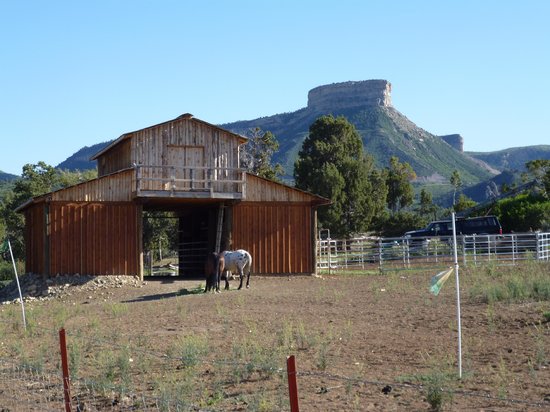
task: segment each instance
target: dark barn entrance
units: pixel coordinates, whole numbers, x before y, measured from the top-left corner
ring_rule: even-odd
[[[214,213],[218,209],[200,207],[186,210],[179,212],[178,241],[178,261],[179,275],[187,278],[192,277],[197,277],[202,274],[203,270],[204,262],[209,252],[214,250],[214,248],[211,231],[215,221]]]
[[[171,204],[158,204],[144,206],[144,211],[151,212],[151,216],[159,212],[170,212],[170,220],[176,219],[177,223],[171,226],[178,232],[172,247],[174,256],[173,263],[177,268],[177,272],[171,274],[181,278],[192,279],[199,279],[204,277],[204,263],[208,254],[216,250],[216,245],[224,244],[228,236],[227,232],[228,226],[224,222],[224,215],[225,220],[229,219],[228,208],[217,202],[184,204],[179,203]],[[148,217],[156,219],[166,219],[166,217]],[[150,266],[154,267],[156,262]]]

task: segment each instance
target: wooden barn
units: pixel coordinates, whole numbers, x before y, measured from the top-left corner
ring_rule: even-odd
[[[244,248],[253,255],[253,274],[310,274],[316,271],[315,252],[316,210],[318,206],[330,203],[327,199],[247,173],[240,168],[239,153],[245,138],[198,119],[188,113],[176,119],[123,135],[92,157],[98,164],[98,178],[32,199],[18,209],[25,214],[26,272],[54,276],[58,274],[131,275],[143,277],[143,211],[171,211],[179,221],[179,275],[186,277],[202,276],[202,264],[207,253],[216,250]]]

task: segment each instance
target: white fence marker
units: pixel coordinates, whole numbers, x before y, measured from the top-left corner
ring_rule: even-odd
[[[455,214],[453,211],[452,216],[453,242],[454,265],[455,271],[456,286],[457,300],[457,318],[458,340],[458,359],[459,379],[462,379],[462,355],[461,332],[461,312],[460,295],[459,274],[459,270],[457,248],[456,228],[455,219]]]
[[[19,293],[22,311],[22,318],[25,332],[27,328],[26,321],[24,302],[23,300],[22,293],[18,277],[15,260],[13,254],[10,242],[8,238],[7,241],[11,258],[15,275],[17,285]]]

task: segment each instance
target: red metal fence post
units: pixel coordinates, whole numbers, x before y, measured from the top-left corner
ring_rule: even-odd
[[[70,382],[68,364],[67,350],[66,341],[66,337],[64,327],[59,332],[60,343],[61,357],[62,363],[63,385],[64,389],[65,409],[66,412],[71,412]]]
[[[298,395],[296,373],[295,357],[296,356],[292,355],[287,357],[287,371],[289,391],[290,407],[290,412],[299,412]]]

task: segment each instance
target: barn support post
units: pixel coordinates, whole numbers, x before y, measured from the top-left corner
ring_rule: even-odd
[[[138,265],[138,272],[140,280],[143,281],[144,277],[144,270],[143,247],[143,205],[138,205],[136,209],[136,217],[137,221],[136,224],[137,231],[136,236],[136,244],[135,246],[137,251]]]
[[[291,412],[299,412],[298,394],[297,385],[295,357],[296,356],[292,355],[287,357],[287,376],[288,380],[289,394],[290,408]]]
[[[215,245],[215,253],[220,253],[222,233],[223,228],[224,212],[224,206],[223,202],[219,204],[217,216],[216,236]]]
[[[247,184],[246,180],[247,174],[244,170],[242,173],[241,182],[242,180],[242,199],[246,199],[247,195],[246,188]]]
[[[233,208],[232,204],[227,204],[229,205],[225,205],[224,217],[223,221],[222,236],[220,246],[220,251],[228,250],[232,249],[232,232]]]

